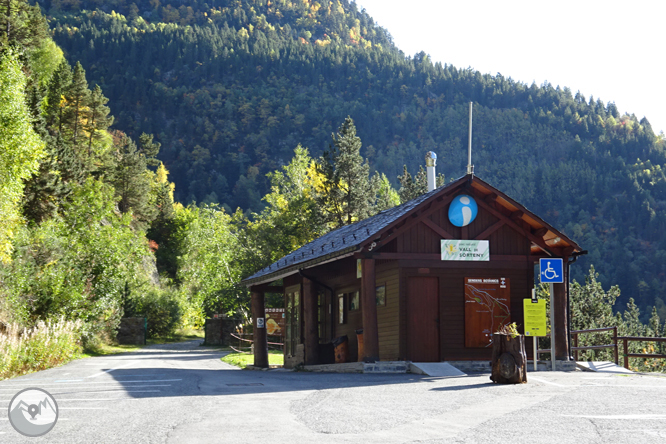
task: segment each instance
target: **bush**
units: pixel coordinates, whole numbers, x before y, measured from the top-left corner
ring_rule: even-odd
[[[72,360],[81,350],[81,334],[83,323],[79,321],[73,322],[62,319],[56,323],[40,321],[33,329],[22,329],[16,324],[5,325],[4,331],[0,333],[0,380],[53,367]]]
[[[172,336],[177,328],[181,326],[183,313],[183,309],[179,293],[173,289],[161,290],[152,288],[142,297],[133,297],[134,313],[126,313],[125,316],[142,316],[147,318],[147,337],[151,338]]]

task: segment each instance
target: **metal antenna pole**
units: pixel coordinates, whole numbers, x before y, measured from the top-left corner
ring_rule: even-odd
[[[473,102],[469,102],[469,129],[468,152],[468,157],[467,174],[469,175],[474,173],[474,168],[472,164],[472,112]]]

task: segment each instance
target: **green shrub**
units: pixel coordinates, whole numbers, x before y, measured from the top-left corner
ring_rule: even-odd
[[[153,288],[147,291],[143,296],[133,298],[134,304],[134,312],[130,315],[147,317],[147,338],[168,337],[174,334],[176,329],[180,327],[183,314],[183,308],[179,293],[173,289],[161,290]]]

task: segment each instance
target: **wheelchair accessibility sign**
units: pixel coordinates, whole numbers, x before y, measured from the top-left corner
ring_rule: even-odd
[[[563,274],[563,259],[559,258],[540,258],[540,283],[564,283]]]

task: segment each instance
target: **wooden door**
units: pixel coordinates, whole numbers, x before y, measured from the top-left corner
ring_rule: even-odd
[[[439,315],[439,290],[438,277],[408,277],[407,300],[407,314],[408,318],[407,333],[407,343],[410,359],[415,362],[440,362]]]

